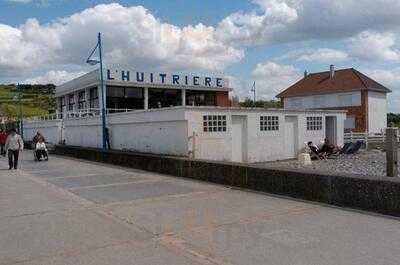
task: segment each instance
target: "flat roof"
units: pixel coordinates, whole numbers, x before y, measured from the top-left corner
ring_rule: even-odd
[[[156,88],[175,89],[179,90],[184,89],[210,91],[232,91],[233,89],[229,87],[229,82],[228,78],[211,77],[192,75],[161,73],[149,73],[133,71],[129,71],[106,69],[106,75],[104,78],[106,86],[140,87]],[[88,88],[99,86],[99,70],[95,70],[73,79],[56,87],[55,95],[58,97]],[[135,78],[141,82],[131,81]]]

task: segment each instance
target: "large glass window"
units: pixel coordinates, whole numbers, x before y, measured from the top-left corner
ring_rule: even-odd
[[[63,96],[61,97],[59,97],[59,112],[60,112],[62,113],[66,104],[65,99],[65,97]]]
[[[117,109],[144,109],[144,97],[143,88],[135,87],[127,87],[129,88],[114,86],[107,86],[107,108],[112,112]]]
[[[81,110],[85,109],[86,107],[86,95],[85,91],[80,91],[78,94],[78,109]]]
[[[181,90],[173,89],[164,89],[150,88],[148,92],[149,94],[149,98],[148,105],[149,103],[149,108],[160,108],[164,107],[181,106],[182,104],[182,99]]]
[[[91,88],[89,92],[89,107],[92,108],[98,108],[99,106],[98,95],[98,91],[97,87],[93,87],[95,88]]]
[[[68,109],[69,111],[73,111],[74,110],[75,98],[74,94],[70,94],[69,96],[68,94]]]
[[[216,93],[213,91],[204,91],[190,90],[186,90],[186,105],[192,106],[215,106],[216,104]]]

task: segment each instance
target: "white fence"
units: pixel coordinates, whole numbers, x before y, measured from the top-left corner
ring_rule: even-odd
[[[373,144],[380,143],[384,144],[386,139],[385,133],[384,132],[380,134],[364,132],[359,133],[351,132],[349,133],[345,133],[344,136],[344,141],[345,143],[350,142],[354,142],[358,140],[360,140],[364,141],[367,148],[368,148],[368,144],[373,143]],[[400,141],[400,137],[398,132],[398,141]]]

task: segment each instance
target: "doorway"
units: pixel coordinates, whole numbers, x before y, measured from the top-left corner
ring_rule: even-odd
[[[337,117],[335,116],[326,116],[325,119],[325,138],[328,139],[331,144],[336,145],[337,145],[337,134]]]
[[[296,116],[285,116],[285,125],[284,129],[285,129],[284,133],[285,137],[285,150],[286,158],[294,158],[297,156],[298,146],[298,139],[297,141],[298,135],[298,117]]]
[[[232,137],[232,161],[235,162],[246,162],[247,160],[247,116],[232,115],[232,125],[231,129]]]

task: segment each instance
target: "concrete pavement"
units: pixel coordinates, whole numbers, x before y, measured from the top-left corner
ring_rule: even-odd
[[[276,197],[136,170],[52,156],[48,162],[34,162],[31,152],[24,150],[22,168],[17,171],[8,171],[5,159],[0,158],[0,264],[70,265],[143,264],[149,265],[214,264],[326,265],[351,264],[400,265],[400,224],[399,220]]]

